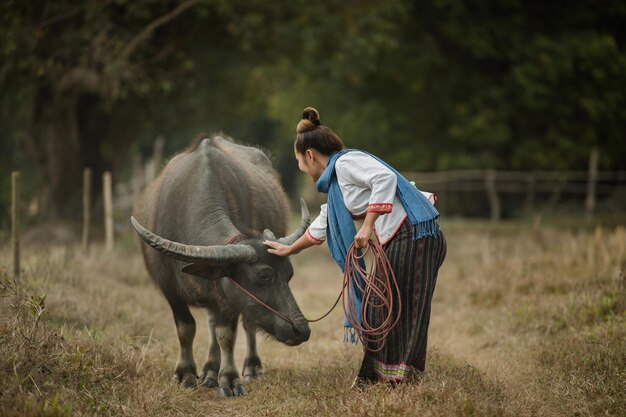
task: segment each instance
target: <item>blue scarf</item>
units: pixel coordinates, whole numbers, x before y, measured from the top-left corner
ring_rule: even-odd
[[[352,243],[357,232],[351,214],[345,205],[335,171],[335,163],[340,156],[356,150],[348,149],[330,155],[325,169],[316,183],[318,192],[328,193],[327,206],[327,241],[332,257],[344,272],[347,252]],[[397,178],[397,186],[396,193],[413,227],[413,240],[430,236],[435,236],[439,230],[438,220],[439,213],[423,194],[405,178],[392,167],[374,155],[364,152],[380,162],[394,173]],[[349,301],[354,306],[359,322],[361,322],[362,294],[357,294]],[[346,331],[345,339],[353,343],[357,341],[356,334],[346,317],[344,324]],[[360,283],[363,288],[363,282]]]

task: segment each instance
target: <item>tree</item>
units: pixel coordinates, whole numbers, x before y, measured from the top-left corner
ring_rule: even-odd
[[[201,0],[187,0],[173,6],[170,1],[160,0],[133,2],[100,0],[91,2],[6,1],[2,6],[3,45],[0,69],[0,86],[11,93],[16,104],[15,114],[20,120],[21,128],[14,132],[33,163],[47,179],[51,213],[54,217],[67,215],[75,206],[68,198],[78,201],[75,191],[80,183],[80,172],[85,161],[90,160],[101,169],[100,142],[106,138],[106,119],[115,105],[128,97],[140,96],[156,89],[168,89],[168,79],[184,71],[186,60],[172,60],[179,38],[169,33],[165,36],[160,36],[159,30],[199,4]],[[96,116],[105,119],[95,127],[89,125]],[[126,138],[120,138],[118,145],[123,144]]]
[[[586,167],[589,148],[600,148],[602,169],[625,169],[626,89],[626,55],[624,51],[626,7],[621,2],[575,1],[564,5],[539,0],[486,2],[472,0],[390,1],[341,1],[335,0],[276,2],[261,0],[141,0],[102,0],[80,4],[68,0],[24,2],[9,0],[0,4],[0,117],[3,148],[13,152],[11,162],[16,166],[26,154],[49,184],[52,205],[61,215],[72,209],[71,199],[78,202],[78,174],[84,163],[99,171],[116,163],[119,173],[127,149],[145,149],[157,134],[167,137],[166,154],[182,148],[199,131],[222,130],[239,140],[260,145],[278,157],[287,180],[296,174],[291,152],[295,126],[304,107],[312,104],[322,111],[322,122],[331,126],[352,146],[375,152],[403,171],[467,168],[536,169],[581,169]]]

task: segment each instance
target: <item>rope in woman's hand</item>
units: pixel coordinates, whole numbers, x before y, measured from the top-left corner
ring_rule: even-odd
[[[344,276],[343,308],[348,321],[356,332],[364,348],[371,352],[378,352],[384,347],[386,337],[399,321],[401,310],[400,291],[392,267],[382,247],[376,242],[370,240],[365,248],[360,251],[353,243],[347,252]],[[351,301],[358,293],[362,294],[361,317],[360,323],[354,305]],[[365,262],[365,255],[370,252],[370,267],[363,269],[360,261]],[[370,323],[371,319],[379,324]]]
[[[343,296],[343,307],[345,316],[357,334],[364,348],[372,352],[380,351],[384,347],[386,335],[395,327],[399,319],[401,311],[401,306],[399,290],[396,279],[386,254],[379,244],[371,240],[359,256],[359,249],[352,244],[347,252],[342,290],[334,304],[328,312],[316,319],[307,319],[308,322],[318,322],[330,314]],[[360,323],[354,305],[349,301],[353,299],[357,290],[362,294],[361,321]],[[368,310],[373,312],[372,316],[377,318],[384,317],[379,326],[370,325],[367,315]],[[369,268],[364,269],[360,266],[360,262],[370,250],[372,251]],[[394,321],[394,291],[396,295],[397,304]],[[359,280],[363,280],[363,285],[360,284]]]

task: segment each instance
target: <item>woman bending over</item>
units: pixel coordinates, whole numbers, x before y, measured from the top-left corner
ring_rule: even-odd
[[[390,263],[398,285],[400,300],[394,300],[394,305],[402,305],[398,323],[386,336],[383,348],[375,353],[367,348],[355,383],[374,381],[400,382],[410,376],[424,372],[431,303],[438,273],[446,254],[446,241],[438,225],[439,214],[430,201],[393,168],[374,156],[358,150],[346,149],[342,140],[332,129],[321,124],[318,110],[309,107],[304,110],[302,118],[298,124],[294,150],[299,169],[316,183],[317,190],[328,194],[327,203],[322,205],[319,215],[301,238],[289,246],[267,240],[268,252],[280,256],[295,254],[308,247],[321,244],[327,239],[331,254],[343,271],[346,266],[346,255],[351,244],[359,248],[365,247],[373,233],[381,245]],[[372,306],[366,306],[365,314],[369,324],[375,327],[381,319]],[[357,232],[354,221],[363,221]]]

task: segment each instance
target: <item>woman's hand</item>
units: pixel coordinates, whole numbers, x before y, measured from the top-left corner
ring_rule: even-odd
[[[356,235],[354,239],[356,248],[366,248],[369,241],[373,231],[375,222],[381,213],[375,212],[368,212],[361,227]]]
[[[268,248],[267,252],[274,255],[279,256],[287,256],[296,254],[305,249],[314,245],[307,237],[305,232],[296,242],[295,241],[292,245],[288,246],[275,241],[271,241],[267,240],[262,243],[269,247]]]
[[[369,241],[373,231],[373,225],[368,224],[364,223],[359,230],[354,239],[356,248],[363,248],[367,247],[368,241]]]
[[[273,241],[269,241],[267,240],[262,243],[268,246],[268,253],[273,254],[279,256],[288,256],[292,254],[291,246],[284,245],[280,243]]]

